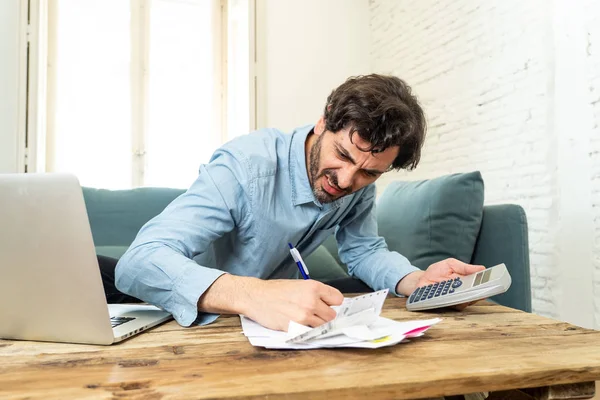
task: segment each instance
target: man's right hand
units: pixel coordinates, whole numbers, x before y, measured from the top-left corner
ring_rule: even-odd
[[[343,301],[343,295],[339,290],[314,280],[263,280],[255,278],[242,277],[225,274],[218,278],[199,300],[198,304],[199,310],[207,312],[224,313],[237,313],[242,314],[268,328],[283,331],[287,331],[290,320],[308,326],[315,327],[323,324],[335,318],[336,312],[329,306],[340,305]]]

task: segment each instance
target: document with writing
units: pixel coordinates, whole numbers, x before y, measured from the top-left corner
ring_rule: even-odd
[[[310,349],[344,347],[367,348],[376,348],[394,345],[399,343],[405,339],[421,336],[430,327],[441,321],[440,318],[400,322],[379,316],[388,291],[386,288],[380,291],[352,298],[346,298],[341,306],[331,307],[337,311],[337,316],[334,320],[315,328],[308,327],[291,321],[286,332],[276,331],[268,329],[248,318],[240,315],[244,335],[248,338],[251,344],[255,346],[273,349]]]

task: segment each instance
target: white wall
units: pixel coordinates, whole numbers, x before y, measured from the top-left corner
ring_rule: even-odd
[[[419,2],[388,0],[375,0],[370,3],[372,35],[372,57],[374,72],[395,73],[409,82],[420,97],[428,115],[429,129],[421,165],[414,172],[386,177],[387,181],[396,178],[422,179],[455,172],[481,170],[485,181],[487,203],[517,203],[524,207],[528,215],[534,312],[589,327],[600,326],[600,160],[599,104],[600,76],[600,4],[593,0],[573,2],[569,0],[498,0],[483,2],[475,0],[424,0]]]
[[[589,176],[591,180],[592,211],[594,235],[593,254],[593,275],[595,306],[595,326],[600,327],[600,8],[596,0],[586,0],[585,5],[585,21],[583,25],[587,35],[586,52],[586,75],[588,82],[588,102],[593,111],[590,125],[592,129],[590,140],[591,145],[590,152],[591,171]]]
[[[19,90],[18,82],[20,78],[19,39],[19,26],[20,2],[16,0],[0,1],[0,173],[13,172],[18,172],[18,152]]]
[[[348,76],[370,73],[369,48],[370,44],[369,13],[369,0],[257,0],[257,50],[262,64],[258,66],[259,80],[259,127],[274,127],[288,131],[298,126],[316,122],[321,114],[327,97],[333,89],[343,82]]]
[[[369,0],[257,0],[257,50],[260,62],[257,67],[259,75],[259,108],[258,121],[259,127],[271,126],[286,130],[290,130],[297,126],[315,122],[319,117],[328,94],[349,76],[370,73]],[[24,66],[19,65],[19,14],[21,6],[19,0],[0,1],[0,172],[13,172],[19,170],[19,111],[19,80]]]

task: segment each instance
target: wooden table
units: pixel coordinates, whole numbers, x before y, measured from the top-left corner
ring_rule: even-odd
[[[403,344],[374,350],[360,349],[326,349],[302,351],[276,351],[252,347],[242,333],[238,316],[221,317],[216,323],[204,327],[182,328],[172,321],[117,345],[96,346],[0,340],[0,398],[135,398],[139,399],[265,397],[344,399],[353,398],[422,398],[485,391],[498,391],[520,388],[547,387],[527,394],[541,396],[569,395],[593,395],[593,381],[600,379],[600,332],[585,329],[485,302],[474,305],[462,312],[412,313],[404,309],[405,299],[389,297],[386,301],[382,315],[397,320],[443,317],[443,321],[429,330],[424,336]]]

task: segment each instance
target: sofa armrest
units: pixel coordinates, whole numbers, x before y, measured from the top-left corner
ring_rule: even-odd
[[[510,289],[502,295],[494,296],[493,300],[503,305],[531,313],[531,292],[528,235],[526,214],[522,207],[512,204],[484,206],[482,222],[471,263],[490,267],[501,263],[505,264],[512,278],[512,283]]]

